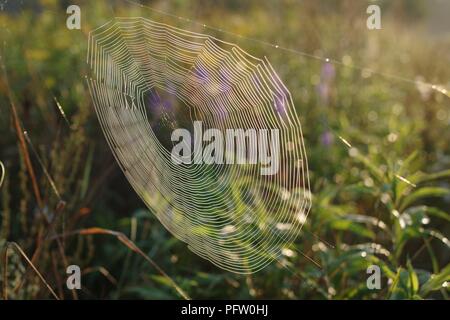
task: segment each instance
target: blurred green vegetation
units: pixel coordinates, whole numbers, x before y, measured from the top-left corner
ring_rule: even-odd
[[[367,1],[255,1],[182,1],[152,1],[147,4],[176,16],[188,17],[235,33],[342,61],[342,65],[332,65],[237,37],[208,30],[210,34],[237,44],[255,56],[267,56],[291,92],[302,122],[311,175],[313,205],[302,234],[282,259],[257,274],[243,276],[222,271],[190,252],[185,244],[171,236],[137,197],[120,171],[107,147],[95,115],[84,78],[88,73],[85,59],[88,31],[116,16],[142,16],[195,31],[203,31],[199,26],[122,1],[76,1],[82,7],[82,31],[70,31],[65,26],[67,1],[40,0],[8,3],[0,14],[2,71],[0,78],[0,160],[5,165],[5,178],[0,190],[0,247],[8,241],[17,242],[58,295],[65,298],[131,298],[154,299],[181,298],[172,281],[192,298],[367,299],[448,299],[448,288],[443,284],[450,279],[449,253],[450,187],[450,102],[447,96],[411,83],[373,74],[357,66],[399,76],[449,86],[450,38],[435,37],[426,30],[427,1],[381,1],[384,29],[372,32],[365,28]],[[13,250],[8,250],[8,275],[0,277],[0,287],[7,289],[8,298],[49,298],[49,292],[24,259]],[[26,131],[36,151],[25,141],[42,201],[38,201],[20,139],[21,131],[16,130],[11,101],[17,108],[19,125]],[[75,294],[65,288],[65,269],[68,264],[77,264],[84,270],[82,291]],[[374,263],[382,268],[382,290],[368,290],[366,268]],[[130,243],[125,238],[84,229],[95,227],[122,232],[137,245],[148,259],[130,250]],[[55,194],[44,168],[52,178],[62,199]],[[69,123],[61,116],[56,101],[64,108]],[[150,263],[149,258],[171,277],[165,276]],[[340,140],[339,135],[353,145],[350,149]],[[3,276],[5,256],[2,255],[0,266]]]

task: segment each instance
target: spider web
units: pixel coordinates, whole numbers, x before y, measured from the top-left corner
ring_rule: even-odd
[[[267,59],[256,58],[235,45],[204,34],[195,33],[143,18],[116,18],[91,32],[89,36],[88,59],[92,74],[87,80],[97,115],[105,136],[117,161],[133,188],[159,220],[174,236],[188,244],[189,249],[219,267],[235,273],[250,273],[259,271],[281,255],[283,250],[296,239],[308,214],[311,202],[307,161],[300,123],[290,94]],[[203,129],[217,128],[224,133],[229,129],[279,130],[280,142],[279,171],[273,175],[260,175],[260,165],[202,164],[175,164],[171,158],[170,146],[162,136],[173,129],[192,125],[193,121],[202,121]]]

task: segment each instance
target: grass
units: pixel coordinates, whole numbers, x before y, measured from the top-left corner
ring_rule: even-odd
[[[196,31],[198,26],[120,2],[112,8],[101,1],[83,3],[83,31],[70,31],[65,28],[65,9],[56,1],[39,1],[45,9],[38,13],[25,6],[15,14],[0,12],[0,26],[7,26],[2,33],[0,92],[0,247],[4,248],[0,265],[2,297],[12,299],[58,298],[62,299],[139,298],[144,299],[195,298],[364,299],[448,299],[449,261],[450,154],[449,99],[445,95],[386,77],[363,73],[356,66],[362,66],[412,79],[420,77],[429,82],[446,85],[450,75],[448,56],[450,41],[441,38],[435,39],[421,29],[420,0],[383,6],[383,31],[369,33],[365,27],[364,2],[356,6],[354,1],[309,1],[303,4],[295,2],[221,1],[212,6],[207,0],[188,4],[184,1],[156,2],[152,4],[176,15],[185,16],[250,37],[342,60],[343,66],[330,66],[321,62],[213,31],[215,36],[238,44],[256,56],[267,56],[290,90],[302,121],[311,174],[313,205],[301,236],[278,262],[253,275],[236,275],[220,270],[190,252],[185,245],[170,235],[134,193],[118,168],[103,138],[83,78],[88,73],[84,58],[87,32],[116,15],[144,16]],[[77,263],[84,271],[81,292],[71,292],[65,288],[66,266]],[[382,270],[382,290],[369,290],[366,285],[368,265],[377,264]]]

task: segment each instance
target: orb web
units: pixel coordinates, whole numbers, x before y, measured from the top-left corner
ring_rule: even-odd
[[[143,18],[116,18],[89,33],[88,59],[92,74],[87,81],[102,130],[119,165],[131,185],[150,210],[173,235],[187,244],[190,250],[219,267],[235,273],[250,273],[259,271],[281,255],[283,249],[289,247],[298,236],[309,211],[311,201],[307,161],[300,123],[290,93],[266,58],[256,58],[235,45],[208,35],[191,32]],[[279,130],[278,170],[272,175],[261,175],[261,163],[228,164],[176,163],[172,160],[170,133],[177,128],[185,128],[192,132],[193,122],[200,122],[203,130],[216,129],[225,134],[228,129],[255,130],[259,132]],[[199,155],[192,151],[192,159]]]

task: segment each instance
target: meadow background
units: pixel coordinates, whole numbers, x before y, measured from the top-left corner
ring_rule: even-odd
[[[185,245],[169,234],[138,198],[116,164],[99,127],[84,78],[88,73],[86,54],[88,32],[116,16],[142,16],[190,30],[204,32],[198,25],[152,11],[123,0],[112,1],[0,0],[0,160],[4,167],[0,189],[0,298],[15,299],[52,298],[49,286],[60,299],[177,299],[186,296],[194,298],[359,299],[448,299],[450,207],[450,98],[436,91],[416,84],[414,79],[450,87],[450,10],[448,2],[419,0],[374,1],[382,7],[383,30],[369,31],[366,27],[366,9],[371,1],[230,0],[224,1],[197,0],[143,1],[148,5],[176,16],[182,16],[245,36],[341,61],[341,66],[289,53],[257,42],[210,30],[206,33],[236,44],[257,57],[267,56],[291,92],[303,126],[313,195],[313,205],[302,234],[282,259],[256,274],[245,276],[225,272],[190,252]],[[70,291],[65,287],[66,267],[71,264],[79,265],[83,272],[82,291]],[[65,27],[68,4],[79,4],[82,11],[82,30],[69,30]],[[368,290],[366,268],[374,263],[382,269],[382,286],[380,290]],[[358,66],[414,80],[410,82],[373,74]],[[353,145],[350,150],[337,136],[343,137]]]

